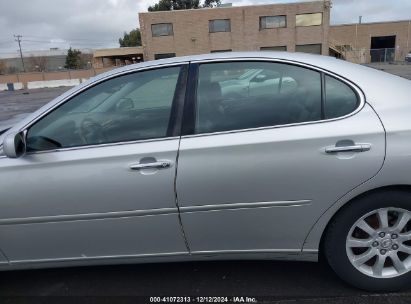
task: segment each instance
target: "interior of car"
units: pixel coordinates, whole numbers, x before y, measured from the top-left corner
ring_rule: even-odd
[[[28,130],[27,139],[28,151],[38,151],[79,146],[166,137],[167,133],[174,93],[179,73],[179,68],[173,68],[161,69],[127,75],[116,78],[98,85],[81,93],[59,107],[37,122]]]
[[[224,80],[216,81],[213,74],[230,74],[230,71],[224,70],[224,66],[219,70],[200,72],[197,100],[197,116],[196,133],[203,133],[271,126],[318,120],[321,120],[321,75],[317,72],[296,67],[280,67],[275,64],[267,64],[255,75],[245,83],[242,76],[236,77],[242,81]],[[251,92],[250,87],[257,78],[261,86],[255,91]],[[234,95],[230,87],[234,87],[239,93]],[[245,69],[244,74],[249,73],[249,69]]]

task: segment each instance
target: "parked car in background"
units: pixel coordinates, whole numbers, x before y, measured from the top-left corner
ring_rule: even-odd
[[[373,69],[328,57],[300,53],[254,52],[248,53],[221,53],[154,61],[123,67],[98,76],[67,92],[0,135],[0,268],[5,270],[26,268],[118,263],[231,259],[270,259],[314,261],[323,256],[340,277],[358,288],[383,291],[396,290],[411,284],[411,82]]]
[[[409,53],[408,53],[405,59],[405,61],[410,62],[411,62],[411,52]]]
[[[265,69],[250,69],[236,77],[236,74],[224,75],[219,79],[215,79],[214,75],[211,75],[212,81],[218,81],[221,87],[222,97],[227,100],[250,96],[262,96],[268,94],[274,90],[276,90],[280,93],[282,91],[288,90],[291,88],[296,88],[296,83],[292,78],[284,77],[278,72]]]

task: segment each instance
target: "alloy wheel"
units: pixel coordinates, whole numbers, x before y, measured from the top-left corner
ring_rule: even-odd
[[[350,230],[346,239],[346,251],[351,264],[359,271],[368,276],[376,278],[390,278],[399,276],[411,271],[411,212],[407,210],[398,208],[382,208],[369,212],[356,221]]]

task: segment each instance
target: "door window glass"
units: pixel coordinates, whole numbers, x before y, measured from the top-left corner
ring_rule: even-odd
[[[202,64],[199,68],[199,79],[197,91],[197,98],[196,121],[195,127],[196,133],[203,133],[271,126],[319,120],[321,119],[321,80],[320,73],[312,70],[291,65],[277,63],[259,62],[230,62],[225,63]]]
[[[167,133],[175,90],[179,75],[180,67],[172,67],[134,73],[114,78],[97,85],[77,95],[54,110],[30,127],[27,134],[27,145],[29,151],[36,151],[99,144],[139,140],[166,137]]]
[[[334,78],[329,76],[325,76],[325,88],[326,92],[325,105],[325,114],[326,118],[334,118],[343,116],[348,114],[354,111],[358,106],[358,100],[357,96],[353,90],[349,86],[342,82]]]

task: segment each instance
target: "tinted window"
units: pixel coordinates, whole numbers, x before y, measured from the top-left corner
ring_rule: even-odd
[[[161,54],[156,54],[154,55],[155,59],[156,60],[169,58],[176,57],[176,54],[174,53],[163,53]]]
[[[322,45],[320,44],[309,44],[307,45],[296,45],[296,52],[301,52],[315,54],[321,54],[322,52]]]
[[[165,36],[169,36],[173,35],[173,25],[170,23],[164,23],[160,24],[153,24],[152,27],[152,36],[154,37]]]
[[[260,29],[266,29],[279,28],[286,27],[286,16],[266,16],[264,17],[260,17]]]
[[[229,32],[231,31],[231,27],[230,20],[228,19],[218,19],[216,20],[210,20],[209,23],[209,31],[210,33],[217,32]]]
[[[199,81],[197,91],[196,133],[203,133],[252,128],[319,120],[321,119],[321,78],[319,73],[311,70],[286,64],[258,62],[231,62],[226,63],[202,64],[199,69]]]
[[[322,13],[312,13],[308,14],[302,14],[296,15],[296,26],[312,26],[321,25],[322,23]]]
[[[166,137],[167,133],[173,99],[180,69],[179,67],[173,67],[130,74],[112,79],[86,90],[65,103],[37,122],[28,131],[27,138],[28,150],[35,151],[98,144]]]
[[[348,114],[354,111],[357,107],[359,102],[357,96],[353,90],[349,86],[342,82],[334,78],[329,76],[325,76],[325,88],[326,92],[325,105],[325,112],[326,118],[334,118],[343,116]]]
[[[221,53],[228,52],[232,52],[232,50],[230,49],[226,49],[228,50],[213,50],[209,53]]]
[[[285,46],[272,46],[270,47],[260,47],[260,50],[263,51],[287,51],[287,47]]]

